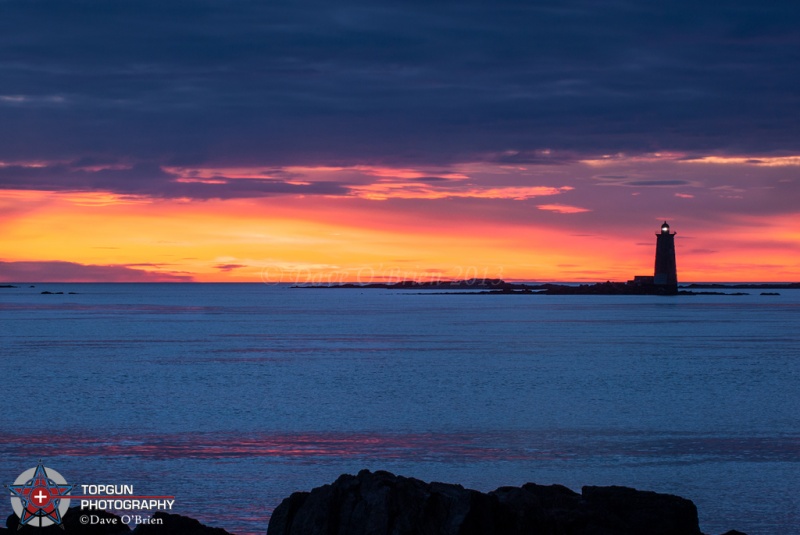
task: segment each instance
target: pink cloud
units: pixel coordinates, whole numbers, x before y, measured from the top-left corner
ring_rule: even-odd
[[[573,190],[571,186],[556,187],[544,186],[535,186],[523,187],[515,186],[482,188],[478,187],[471,187],[464,189],[437,188],[427,184],[412,182],[405,182],[401,183],[378,183],[350,188],[355,195],[362,198],[374,200],[399,199],[432,199],[467,198],[523,200],[541,196],[550,196]]]

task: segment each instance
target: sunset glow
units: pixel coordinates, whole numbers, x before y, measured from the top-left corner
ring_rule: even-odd
[[[241,168],[177,172],[168,182],[209,187],[205,199],[192,198],[192,191],[176,191],[176,197],[96,191],[5,190],[1,195],[5,281],[19,281],[15,264],[69,262],[81,266],[102,266],[111,280],[196,281],[327,282],[486,277],[513,280],[581,281],[622,280],[651,271],[655,232],[660,221],[667,218],[678,232],[678,270],[682,281],[785,281],[799,279],[797,213],[780,202],[797,186],[792,165],[755,167],[747,159],[734,162],[700,158],[693,161],[618,159],[597,176],[595,163],[583,162],[528,168],[474,164],[423,170],[361,167],[272,169],[277,176],[291,175],[290,186],[312,188],[310,193],[283,192],[264,196],[241,197],[225,195],[228,185],[264,175],[264,170]],[[48,280],[59,280],[58,264],[52,264],[53,271],[32,272]],[[337,184],[340,190],[312,192],[316,184]],[[665,166],[681,165],[681,180],[672,180],[674,169]],[[77,269],[64,280],[86,280]],[[752,186],[752,172],[765,169],[757,184]],[[636,177],[623,177],[630,169],[636,166]]]

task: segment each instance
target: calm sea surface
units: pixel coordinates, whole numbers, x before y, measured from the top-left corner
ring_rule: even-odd
[[[294,490],[307,490],[363,468],[382,469],[427,480],[454,482],[486,492],[502,485],[561,483],[578,491],[582,485],[623,485],[680,495],[696,502],[703,531],[715,535],[734,528],[752,534],[800,534],[800,292],[780,290],[781,296],[658,296],[425,295],[384,290],[319,290],[260,285],[140,284],[36,284],[35,288],[0,289],[0,383],[4,401],[0,421],[0,483],[8,484],[41,459],[71,482],[132,484],[137,494],[175,494],[175,511],[236,533],[265,533],[271,510]],[[44,290],[63,291],[65,295],[41,295]],[[0,515],[13,512],[6,501]]]

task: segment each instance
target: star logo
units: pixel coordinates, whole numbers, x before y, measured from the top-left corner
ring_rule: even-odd
[[[18,530],[28,524],[38,527],[46,527],[52,525],[58,525],[64,528],[62,524],[62,516],[68,509],[70,500],[68,496],[73,487],[56,471],[45,467],[40,460],[37,466],[22,473],[13,484],[7,486],[11,493],[11,501],[14,511],[20,519]]]

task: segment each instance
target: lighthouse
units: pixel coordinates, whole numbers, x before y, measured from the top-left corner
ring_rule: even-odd
[[[655,285],[662,288],[668,293],[677,293],[677,277],[676,260],[674,240],[675,233],[671,232],[668,224],[666,221],[662,224],[660,233],[656,234],[657,238],[655,261],[654,280]]]

